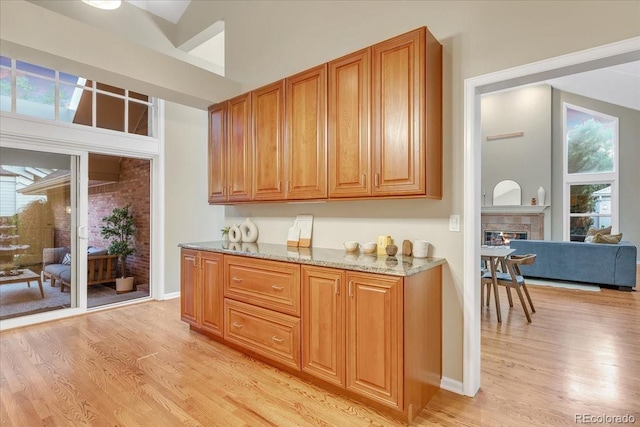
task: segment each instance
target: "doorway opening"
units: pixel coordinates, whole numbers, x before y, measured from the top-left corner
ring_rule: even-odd
[[[465,221],[464,250],[465,266],[463,287],[464,299],[464,316],[463,395],[474,396],[480,388],[481,360],[480,342],[481,332],[480,278],[477,267],[480,256],[481,208],[481,142],[480,98],[484,94],[534,83],[553,78],[639,60],[640,52],[638,45],[640,38],[631,39],[535,63],[465,80],[464,113],[465,140],[464,155],[464,201]]]

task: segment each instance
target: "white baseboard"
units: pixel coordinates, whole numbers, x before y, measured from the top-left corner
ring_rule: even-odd
[[[162,299],[165,300],[171,299],[178,298],[180,297],[180,293],[179,291],[177,292],[170,293],[164,294],[164,295]]]
[[[459,381],[446,377],[442,377],[440,386],[441,388],[446,390],[457,394],[464,395],[463,390],[463,383]]]

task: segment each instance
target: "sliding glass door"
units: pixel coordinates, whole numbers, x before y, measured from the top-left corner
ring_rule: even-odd
[[[81,173],[82,158],[87,154],[68,154],[4,147],[0,149],[0,321],[4,322],[24,316],[45,316],[50,312],[78,308],[82,299],[78,291],[80,265],[86,265],[86,257],[78,256],[86,251],[85,228],[80,225],[80,193],[81,177],[87,175]]]

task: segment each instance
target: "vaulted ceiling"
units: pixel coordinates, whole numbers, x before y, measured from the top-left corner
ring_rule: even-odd
[[[86,5],[79,0],[60,1],[54,0],[29,0],[29,2],[96,28],[115,34],[124,39],[204,70],[226,76],[230,81],[240,83],[244,91],[283,77],[283,62],[286,69],[286,55],[296,55],[296,64],[317,65],[319,60],[327,60],[362,47],[348,35],[359,28],[378,27],[379,37],[368,44],[396,35],[385,33],[384,17],[379,12],[394,2],[376,2],[370,7],[364,2],[339,2],[341,13],[331,15],[322,2],[257,1],[171,0],[125,0],[120,8],[114,11],[102,11]],[[640,110],[640,63],[631,63],[609,69],[603,69],[547,81],[552,85],[564,90]],[[209,59],[192,55],[193,49],[220,33],[225,30],[226,58],[222,66]],[[448,27],[438,27],[438,19],[432,25],[438,37],[444,40],[455,35],[448,33]],[[362,16],[357,23],[352,22],[354,14]],[[295,16],[300,18],[289,19],[282,13],[284,9],[289,17]],[[410,2],[404,8],[418,7]],[[290,74],[302,70],[292,69]],[[471,7],[469,3],[465,3],[465,8]]]

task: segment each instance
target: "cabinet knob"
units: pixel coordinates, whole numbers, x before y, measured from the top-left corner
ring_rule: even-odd
[[[243,326],[244,325],[236,322],[232,322],[232,326],[238,329],[241,329]]]
[[[274,336],[273,335],[272,340],[279,343],[283,343],[285,340],[284,338],[280,338],[276,336]]]
[[[274,285],[272,285],[272,289],[274,289],[276,291],[281,291],[285,288],[280,286]]]

